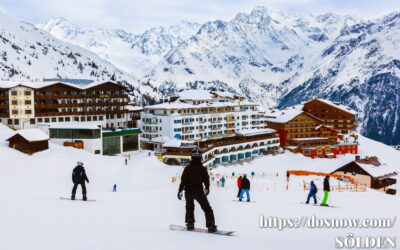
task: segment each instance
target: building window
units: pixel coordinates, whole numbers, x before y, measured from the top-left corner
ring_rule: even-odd
[[[63,117],[59,117],[58,121],[59,119],[59,122],[64,122],[64,118]]]
[[[16,91],[11,91],[11,95],[13,96],[17,96],[18,94],[18,92]]]
[[[30,91],[26,91],[23,93],[27,96],[30,96],[31,94],[31,92]]]
[[[99,121],[103,121],[104,117],[103,116],[99,116]]]
[[[38,122],[41,122],[39,123],[43,122],[43,119],[42,118],[38,118]]]
[[[12,100],[11,103],[13,105],[18,105],[18,101],[16,100]]]
[[[66,117],[65,120],[66,122],[70,122],[70,117]]]
[[[93,116],[93,121],[97,121],[97,116]]]
[[[19,111],[18,113],[18,110],[12,110],[12,114],[14,115],[18,115]]]
[[[8,119],[8,120],[7,124],[10,125],[12,124],[12,119]]]
[[[19,125],[19,119],[15,119],[14,121],[14,125]]]
[[[30,119],[30,124],[35,124],[35,119]]]
[[[32,114],[32,110],[28,109],[29,110],[25,110],[25,114],[28,115]]]
[[[87,119],[87,121],[91,121],[91,117],[89,116],[85,119]]]
[[[25,105],[31,105],[31,100],[25,100]]]
[[[85,117],[81,117],[81,121],[85,121]]]

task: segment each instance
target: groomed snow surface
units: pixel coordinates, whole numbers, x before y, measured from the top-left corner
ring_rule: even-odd
[[[346,237],[347,232],[358,236],[397,236],[399,231],[398,223],[391,229],[287,229],[283,230],[259,228],[259,216],[277,216],[281,218],[297,218],[314,215],[320,218],[392,218],[399,215],[400,200],[398,195],[392,196],[371,190],[363,193],[331,192],[332,199],[328,202],[341,208],[327,208],[301,204],[306,199],[307,193],[301,187],[303,180],[315,179],[321,191],[321,178],[313,177],[291,177],[290,190],[285,190],[285,170],[301,168],[320,169],[338,167],[352,160],[355,156],[351,155],[333,159],[312,159],[290,153],[274,156],[261,157],[250,163],[228,167],[220,167],[212,171],[214,176],[218,174],[247,173],[255,172],[257,176],[252,181],[251,197],[256,203],[246,203],[233,202],[237,192],[235,179],[227,178],[226,188],[217,187],[215,181],[212,185],[209,199],[214,211],[218,227],[223,230],[236,230],[235,236],[229,237],[197,233],[172,231],[168,229],[169,224],[184,225],[185,202],[177,200],[178,183],[172,184],[172,177],[181,174],[183,168],[166,166],[145,151],[132,155],[126,167],[122,156],[111,157],[94,155],[81,150],[63,147],[51,144],[49,150],[29,156],[7,147],[3,140],[0,144],[0,196],[2,200],[0,218],[0,250],[38,249],[43,250],[96,250],[169,249],[173,250],[202,249],[334,249],[336,236]],[[59,200],[60,196],[69,197],[72,188],[71,173],[77,161],[83,161],[90,181],[87,186],[89,198],[97,202]],[[388,165],[397,167],[396,163],[400,160],[400,152],[376,142],[361,137],[361,156],[370,155],[374,152]],[[204,228],[205,220],[200,207],[196,205],[196,225]],[[118,193],[111,192],[114,183],[118,184]],[[0,140],[7,136],[4,128],[0,132]],[[78,187],[77,197],[81,198],[81,191]],[[337,180],[332,180],[330,185],[337,185]],[[322,191],[317,195],[321,197]]]

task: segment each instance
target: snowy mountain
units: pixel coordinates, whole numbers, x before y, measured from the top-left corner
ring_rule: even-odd
[[[143,76],[153,68],[163,57],[168,52],[188,39],[197,32],[200,26],[199,24],[182,21],[179,24],[167,27],[156,27],[148,30],[141,34],[134,34],[120,30],[109,30],[99,29],[93,30],[80,28],[71,22],[63,18],[52,18],[44,23],[36,25],[38,27],[47,31],[57,38],[80,46],[94,52],[104,59],[112,63],[118,67],[137,76]]]
[[[273,11],[263,7],[256,7],[249,13],[240,13],[230,21],[209,21],[202,25],[186,22],[182,22],[174,26],[153,28],[141,34],[133,34],[120,30],[91,30],[83,29],[62,18],[54,18],[38,26],[48,31],[59,39],[76,44],[97,54],[103,59],[112,63],[122,70],[129,72],[148,84],[148,88],[155,87],[149,97],[164,91],[178,91],[188,88],[216,89],[240,93],[252,100],[266,107],[282,107],[295,104],[315,97],[319,97],[344,103],[359,112],[359,129],[364,135],[389,144],[400,144],[399,54],[397,52],[399,44],[399,13],[394,13],[372,21],[366,21],[352,16],[331,14],[315,15],[300,13],[289,13],[282,11]]]
[[[4,14],[0,12],[0,80],[30,81],[40,80],[43,78],[71,78],[99,80],[99,81],[112,79],[123,83],[131,89],[132,99],[140,100],[143,94],[154,92],[151,86],[141,84],[136,78],[113,65],[92,52],[75,45],[70,44],[55,38],[48,33],[30,24],[16,21]]]

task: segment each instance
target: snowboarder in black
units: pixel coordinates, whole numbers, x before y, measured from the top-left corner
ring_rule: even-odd
[[[71,200],[75,200],[76,191],[79,184],[80,185],[81,185],[83,197],[84,202],[85,201],[87,200],[87,195],[86,197],[87,192],[86,191],[85,181],[89,183],[89,180],[85,172],[85,170],[82,162],[78,162],[76,167],[73,170],[72,176],[72,180],[74,184],[72,191]]]
[[[215,225],[215,221],[213,211],[208,201],[207,196],[209,193],[210,183],[210,179],[207,170],[202,163],[202,152],[196,147],[192,152],[191,158],[191,162],[185,168],[182,174],[178,194],[178,199],[181,200],[182,198],[182,192],[185,191],[186,207],[186,212],[185,219],[187,230],[194,230],[194,225],[195,221],[194,214],[194,200],[196,200],[200,205],[205,214],[206,220],[206,225],[208,229],[208,232],[213,233],[217,231],[217,226]],[[204,183],[204,189],[202,188]]]

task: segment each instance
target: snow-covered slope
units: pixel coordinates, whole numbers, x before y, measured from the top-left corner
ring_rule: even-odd
[[[148,86],[140,86],[140,82],[134,77],[118,68],[94,53],[75,45],[59,40],[48,33],[30,24],[22,22],[17,22],[0,11],[0,80],[6,80],[23,81],[30,80],[35,81],[44,78],[67,78],[90,79],[102,81],[111,79],[122,82],[132,90],[132,98],[141,99],[141,94],[138,88],[144,93],[153,93],[153,89]]]
[[[179,24],[167,27],[156,27],[148,30],[141,34],[134,34],[120,30],[109,30],[99,29],[93,30],[80,28],[71,22],[63,18],[52,18],[44,23],[36,25],[38,27],[47,31],[59,39],[81,46],[94,52],[104,59],[107,60],[120,68],[137,76],[144,76],[162,59],[165,54],[188,39],[197,32],[200,26],[199,24],[182,21]]]
[[[30,156],[7,147],[1,140],[7,137],[8,130],[0,125],[0,196],[2,200],[0,219],[0,249],[14,250],[29,249],[54,250],[77,250],[90,249],[103,250],[116,249],[120,250],[137,249],[183,250],[224,249],[271,249],[335,249],[335,236],[345,237],[350,232],[357,236],[395,236],[399,230],[398,222],[390,229],[322,228],[318,229],[304,228],[279,230],[275,228],[263,229],[259,228],[259,215],[274,216],[281,218],[300,218],[315,215],[321,219],[335,218],[340,219],[386,218],[391,219],[398,216],[399,196],[392,196],[372,190],[363,193],[349,192],[331,192],[329,203],[341,208],[327,208],[301,204],[306,199],[307,193],[302,187],[303,180],[310,181],[309,177],[291,177],[289,191],[285,189],[286,180],[285,169],[308,168],[324,170],[335,165],[339,166],[353,159],[353,155],[341,156],[337,159],[312,159],[290,153],[273,156],[263,156],[250,163],[228,167],[222,167],[212,170],[212,175],[223,174],[230,176],[232,172],[243,174],[255,171],[256,177],[251,180],[251,198],[255,203],[243,203],[233,202],[237,192],[236,179],[227,178],[226,188],[217,187],[216,182],[212,182],[209,198],[219,228],[236,231],[234,237],[226,237],[197,233],[169,231],[168,224],[184,224],[185,202],[177,200],[178,183],[171,183],[172,177],[181,174],[183,168],[164,165],[153,156],[149,157],[146,152],[136,153],[125,166],[123,157],[94,155],[82,150],[50,144],[50,149]],[[77,160],[83,162],[90,181],[87,185],[88,197],[97,202],[66,201],[58,199],[60,196],[69,197],[72,187],[71,174]],[[388,165],[397,164],[400,158],[400,152],[382,144],[361,137],[361,156],[376,154]],[[199,206],[196,206],[196,226],[204,227],[204,216]],[[111,192],[114,184],[118,185],[118,193]],[[322,180],[318,178],[314,181],[320,186]],[[332,180],[330,185],[337,185],[337,180]],[[80,188],[78,188],[77,197],[81,197]]]

